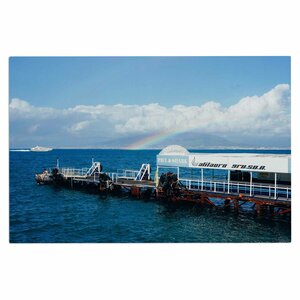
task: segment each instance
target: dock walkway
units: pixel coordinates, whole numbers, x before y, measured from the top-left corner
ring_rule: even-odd
[[[117,172],[102,172],[101,162],[93,162],[90,168],[77,169],[71,168],[55,168],[49,172],[36,175],[36,182],[41,183],[48,183],[65,184],[72,187],[79,186],[92,187],[100,192],[119,192],[123,190],[129,191],[133,197],[152,197],[158,199],[165,199],[173,201],[184,201],[210,205],[214,206],[213,199],[223,199],[225,207],[233,206],[236,210],[245,203],[253,203],[258,214],[266,208],[272,212],[274,208],[283,209],[280,213],[290,213],[291,207],[290,160],[290,156],[279,155],[229,154],[199,154],[191,153],[179,146],[169,146],[162,150],[157,156],[157,165],[155,174],[151,173],[150,164],[143,164],[139,170],[117,170]],[[208,176],[214,169],[222,173],[218,178]],[[185,168],[184,172],[180,173],[181,168]],[[187,176],[189,170],[192,177]],[[156,180],[151,180],[151,175]],[[170,172],[171,168],[176,172]],[[254,177],[255,173],[260,176]]]

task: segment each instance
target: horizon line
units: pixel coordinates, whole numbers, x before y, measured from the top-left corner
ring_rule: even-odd
[[[215,150],[219,149],[238,150],[286,150],[291,150],[291,147],[268,147],[264,146],[250,147],[228,146],[213,146],[211,147],[183,147],[189,150]],[[92,149],[99,150],[127,150],[131,151],[148,150],[159,150],[163,149],[168,146],[162,147],[154,147],[135,149],[129,149],[125,147],[88,147],[90,146],[85,147],[75,146],[67,147],[61,146],[63,147],[50,147],[54,150],[73,150],[71,149],[78,150],[87,150],[89,149],[94,150]],[[9,147],[9,150],[13,150],[28,149],[30,150],[30,147]]]

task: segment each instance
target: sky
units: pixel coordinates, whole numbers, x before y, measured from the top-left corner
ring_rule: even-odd
[[[9,66],[10,92],[10,148],[30,147],[36,145],[58,147],[95,147],[136,149],[166,146],[169,142],[182,144],[186,147],[226,146],[263,147],[290,147],[290,57],[11,57]]]

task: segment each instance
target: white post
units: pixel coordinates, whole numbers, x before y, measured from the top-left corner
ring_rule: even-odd
[[[275,180],[274,185],[275,186],[274,193],[274,199],[276,199],[277,189],[277,173],[275,173],[275,177],[274,175],[275,178],[274,182]]]
[[[59,169],[59,158],[57,158],[56,163],[56,168]]]
[[[159,180],[159,174],[158,176],[159,172],[159,167],[157,166],[154,178],[156,188],[157,186],[158,188]]]
[[[201,168],[201,191],[203,191],[203,168]]]
[[[250,172],[250,196],[252,196],[252,172]]]
[[[179,167],[177,167],[177,177],[179,181]]]
[[[148,169],[148,176],[147,180],[150,180],[151,176],[151,170],[150,165],[149,163],[147,167]]]
[[[228,170],[228,190],[227,192],[229,195],[230,191],[230,170]]]

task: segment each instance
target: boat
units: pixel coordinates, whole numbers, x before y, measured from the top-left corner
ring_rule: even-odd
[[[37,146],[30,149],[30,150],[34,152],[45,152],[53,150],[52,148],[44,147]]]

